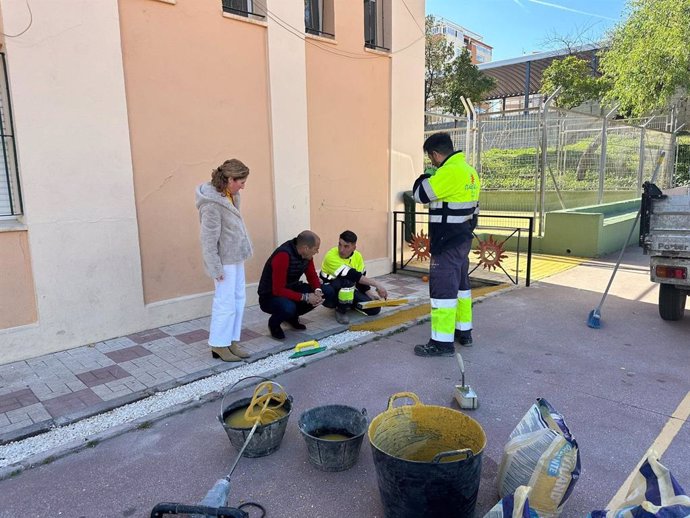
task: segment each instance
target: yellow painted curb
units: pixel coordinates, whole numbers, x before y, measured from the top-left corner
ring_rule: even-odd
[[[354,331],[381,331],[421,317],[429,314],[430,310],[430,305],[426,303],[408,309],[404,309],[380,318],[373,320],[364,322],[350,326],[349,330]],[[472,289],[472,299],[484,296],[489,293],[506,288],[508,285],[504,284],[496,285],[484,286]]]

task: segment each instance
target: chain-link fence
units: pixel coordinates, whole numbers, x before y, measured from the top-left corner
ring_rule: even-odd
[[[666,151],[666,158],[656,179],[656,184],[665,189],[672,185],[675,159],[675,134],[654,128],[668,127],[663,120],[648,119],[637,121],[614,120],[546,106],[532,109],[479,114],[475,117],[461,118],[436,114],[426,114],[426,135],[443,130],[450,133],[457,149],[465,151],[467,159],[479,172],[482,183],[481,210],[506,212],[511,215],[534,215],[536,230],[540,235],[545,212],[573,208],[637,198],[640,194],[642,183],[650,179],[660,150]]]

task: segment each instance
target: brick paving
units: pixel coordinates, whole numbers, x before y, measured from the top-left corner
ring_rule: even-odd
[[[147,396],[156,391],[163,390],[236,367],[237,363],[230,364],[211,357],[207,343],[210,318],[206,317],[141,332],[9,364],[0,365],[0,444],[38,433],[49,428],[102,412]],[[257,305],[246,307],[241,342],[252,355],[248,362],[294,347],[295,343],[314,338],[318,339],[347,329],[335,321],[332,310],[320,306],[300,319],[308,326],[307,331],[298,332],[284,324],[287,340],[277,341],[270,337],[267,327],[268,316]],[[389,297],[418,296],[428,299],[428,285],[415,276],[390,274],[379,278],[389,291]],[[350,312],[352,324],[368,318],[355,312]],[[381,315],[399,311],[400,307],[383,308]]]

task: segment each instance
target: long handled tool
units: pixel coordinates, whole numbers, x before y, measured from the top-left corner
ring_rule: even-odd
[[[461,409],[474,409],[478,408],[478,397],[476,393],[469,385],[465,385],[465,371],[463,359],[460,353],[456,353],[456,357],[461,371],[461,385],[455,385],[454,397],[458,403]]]
[[[267,381],[258,385],[254,391],[252,399],[244,414],[245,419],[254,423],[244,443],[227,475],[217,481],[198,505],[187,505],[175,503],[161,503],[156,505],[151,513],[150,518],[160,518],[169,514],[179,514],[192,515],[196,518],[214,517],[221,518],[249,518],[249,515],[241,508],[250,506],[260,509],[265,517],[265,510],[259,504],[248,502],[236,508],[226,507],[230,489],[230,479],[238,463],[259,425],[274,421],[278,416],[275,410],[283,405],[287,399],[287,395],[282,386],[275,382]],[[277,393],[273,391],[274,386],[280,389]],[[247,378],[243,378],[234,384],[233,388],[237,383]]]
[[[640,207],[627,237],[622,246],[619,256],[599,305],[588,314],[587,324],[590,328],[597,329],[601,328],[601,309],[608,294],[608,292],[622,260],[623,255],[626,249],[641,215],[642,207]],[[665,155],[665,150],[660,150],[652,176],[651,183],[654,183],[657,175],[663,162]]]
[[[384,307],[399,306],[408,304],[416,301],[419,297],[407,297],[409,298],[389,299],[383,299],[367,301],[361,302],[357,304],[357,309],[368,309],[380,307]]]

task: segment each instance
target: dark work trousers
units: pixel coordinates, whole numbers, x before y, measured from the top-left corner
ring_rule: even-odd
[[[310,303],[301,301],[294,301],[285,297],[265,296],[261,296],[259,300],[260,309],[264,312],[272,315],[269,319],[269,326],[274,328],[279,326],[282,322],[296,319],[301,315],[305,314],[315,309]],[[311,287],[306,283],[300,282],[298,286],[291,288],[301,293],[312,293]]]
[[[345,313],[348,309],[352,309],[352,306],[340,303],[338,299],[338,293],[341,288],[346,287],[351,287],[356,286],[354,282],[344,278],[337,278],[331,281],[324,282],[322,287],[324,298],[323,305],[328,308],[336,308],[338,312]],[[354,292],[354,298],[353,305],[363,302],[371,301],[372,300],[367,293],[356,288]],[[381,307],[360,310],[370,316],[377,315],[381,311]]]
[[[469,239],[439,254],[432,255],[431,261],[429,285],[431,308],[431,319],[432,339],[438,342],[453,343],[455,329],[461,326],[466,327],[468,318],[466,314],[469,308],[469,329],[471,329],[471,303],[468,256],[472,241]]]

